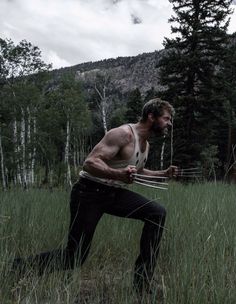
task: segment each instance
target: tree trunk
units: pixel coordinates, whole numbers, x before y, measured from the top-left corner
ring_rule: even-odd
[[[103,92],[101,93],[95,83],[95,89],[98,94],[100,98],[100,103],[99,107],[101,114],[102,122],[105,135],[107,132],[107,111],[108,103],[106,95],[106,87],[104,84],[103,88]]]
[[[65,150],[65,154],[64,161],[67,167],[66,178],[66,183],[70,185],[71,188],[72,186],[71,177],[71,173],[69,159],[69,154],[70,138],[70,123],[69,119],[67,119],[66,134],[66,139]]]
[[[34,170],[35,168],[36,152],[36,117],[33,117],[33,140],[34,138],[33,145],[33,150],[31,162],[31,183],[34,184],[35,180],[35,174]]]
[[[172,122],[171,131],[170,146],[170,165],[174,164],[173,163],[173,137],[174,125],[174,121],[172,116]]]
[[[2,178],[2,182],[3,190],[6,191],[6,179],[5,174],[4,159],[2,144],[2,140],[1,129],[0,127],[0,154],[1,168]]]
[[[27,148],[28,153],[26,169],[26,174],[27,184],[32,184],[31,168],[31,157],[32,159],[31,146],[31,115],[29,107],[27,107],[27,119],[28,117],[27,126],[27,144],[28,150]]]
[[[21,113],[22,115],[21,120],[21,124],[20,141],[20,145],[22,153],[21,166],[21,176],[23,184],[24,189],[27,189],[27,182],[26,165],[26,161],[25,156],[26,152],[25,139],[26,132],[25,119],[25,114],[23,109],[21,109]]]
[[[21,186],[22,184],[21,172],[20,167],[20,148],[18,144],[17,123],[16,117],[14,117],[13,126],[13,136],[14,154],[14,158],[16,170],[15,178],[15,186],[18,182]]]
[[[160,169],[163,170],[164,162],[164,157],[165,143],[165,135],[164,138],[162,145],[161,152],[160,167]]]
[[[101,105],[102,119],[104,132],[106,135],[107,131],[107,125],[106,110],[106,100],[104,100],[106,99],[102,100]]]

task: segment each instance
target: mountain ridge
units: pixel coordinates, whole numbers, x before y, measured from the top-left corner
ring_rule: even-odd
[[[127,56],[114,58],[110,58],[98,61],[81,63],[70,67],[66,67],[52,71],[53,73],[62,74],[69,72],[75,73],[75,77],[83,83],[88,90],[94,86],[95,81],[97,74],[108,77],[111,84],[114,88],[122,94],[125,94],[137,88],[138,88],[142,94],[153,88],[158,91],[162,89],[159,80],[159,70],[157,65],[162,55],[164,50],[144,53],[134,56]]]

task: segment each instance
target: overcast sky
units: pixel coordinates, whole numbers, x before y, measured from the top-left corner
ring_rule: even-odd
[[[94,61],[109,58],[115,58],[119,56],[131,56],[162,49],[162,43],[165,36],[170,37],[170,25],[167,21],[172,13],[172,7],[168,0],[0,0],[0,37],[6,38],[10,38],[16,43],[24,39],[31,42],[41,48],[43,60],[48,63],[53,63],[53,68],[68,66],[89,61]],[[234,0],[235,11],[231,18],[231,22],[229,28],[229,33],[236,32],[236,0]]]

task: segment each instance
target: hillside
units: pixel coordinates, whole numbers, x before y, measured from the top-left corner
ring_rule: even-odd
[[[110,81],[114,88],[121,93],[124,94],[138,87],[143,94],[147,91],[153,87],[154,89],[158,90],[162,89],[159,83],[158,75],[158,71],[157,64],[160,59],[163,50],[161,51],[156,51],[149,53],[144,53],[136,56],[128,57],[119,57],[115,59],[108,59],[95,62],[89,62],[52,71],[58,75],[64,74],[69,71],[75,73],[76,78],[84,83],[87,89],[94,87],[94,82],[97,74],[109,76]]]

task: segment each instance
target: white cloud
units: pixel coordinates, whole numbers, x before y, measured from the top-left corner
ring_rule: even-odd
[[[70,63],[62,58],[60,58],[56,52],[50,50],[47,54],[46,59],[47,62],[53,62],[53,65],[56,67],[70,66]]]
[[[86,0],[10,0],[0,0],[0,25],[2,36],[11,38],[16,42],[25,39],[38,46],[42,51],[44,61],[52,61],[55,68],[77,64],[82,62],[91,61],[120,56],[137,55],[143,52],[149,52],[162,48],[163,37],[170,35],[170,26],[167,21],[172,13],[171,4],[166,0]],[[229,28],[231,32],[236,30],[235,13]],[[138,24],[133,24],[132,19],[132,15],[137,17],[143,22]]]

